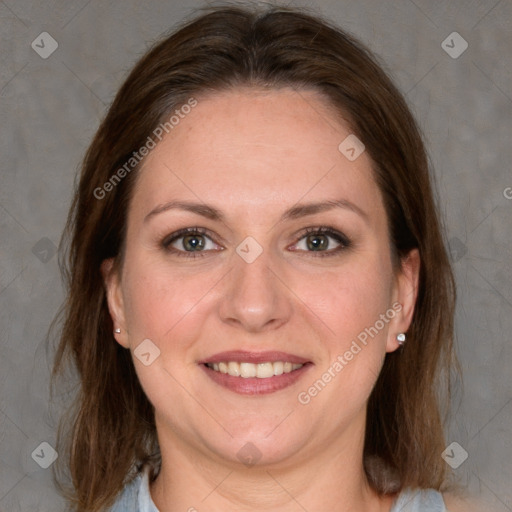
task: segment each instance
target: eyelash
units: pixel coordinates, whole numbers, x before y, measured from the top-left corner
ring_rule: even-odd
[[[338,255],[342,251],[346,250],[347,248],[351,247],[352,243],[346,236],[330,227],[321,226],[319,227],[310,227],[302,230],[298,236],[298,242],[310,234],[315,234],[328,235],[341,245],[333,250],[327,251],[303,251],[311,253],[312,257],[330,257]],[[191,258],[205,257],[209,251],[184,251],[169,247],[172,243],[186,235],[195,234],[207,236],[213,241],[209,231],[200,227],[194,227],[192,228],[185,228],[177,231],[165,238],[162,242],[162,247],[166,250],[180,257]]]

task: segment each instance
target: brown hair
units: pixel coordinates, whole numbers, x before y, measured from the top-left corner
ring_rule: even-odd
[[[350,124],[352,132],[363,142],[372,161],[375,178],[384,198],[395,265],[413,248],[419,248],[421,263],[416,307],[404,349],[388,354],[368,403],[364,457],[366,474],[371,485],[380,493],[395,492],[407,486],[440,489],[445,479],[443,421],[437,385],[443,375],[450,383],[450,370],[456,362],[452,348],[455,287],[436,206],[426,153],[419,130],[401,94],[368,50],[349,35],[325,21],[305,12],[279,7],[259,9],[226,6],[210,9],[152,48],[137,64],[115,97],[85,156],[80,178],[60,246],[61,267],[68,291],[67,299],[60,312],[63,322],[52,375],[52,388],[56,377],[71,360],[78,371],[79,389],[72,407],[58,425],[58,450],[71,475],[72,489],[65,489],[55,476],[58,487],[77,511],[97,512],[112,504],[117,492],[149,461],[158,462],[159,452],[152,407],[138,381],[130,353],[114,340],[100,264],[112,256],[118,269],[123,259],[127,212],[139,164],[98,200],[97,191],[142,147],[155,129],[169,114],[192,97],[243,86],[308,88],[319,91]]]

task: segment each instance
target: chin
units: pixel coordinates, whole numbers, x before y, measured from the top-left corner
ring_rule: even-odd
[[[301,442],[300,433],[295,433],[287,430],[277,433],[278,428],[272,433],[276,425],[262,424],[260,429],[252,424],[251,433],[230,431],[234,436],[222,442],[211,440],[205,440],[204,444],[210,448],[219,458],[238,466],[242,464],[248,467],[259,467],[287,465],[291,459],[296,455],[307,442],[308,435]]]

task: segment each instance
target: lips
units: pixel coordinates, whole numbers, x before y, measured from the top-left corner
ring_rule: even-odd
[[[271,393],[295,384],[314,364],[302,357],[288,353],[275,351],[259,352],[237,351],[227,351],[218,353],[198,363],[209,378],[219,385],[239,394],[248,395],[258,395]],[[285,371],[268,372],[262,377],[260,371],[262,367],[282,367],[284,362]],[[235,372],[225,372],[227,361],[241,370],[240,376]],[[246,368],[252,368],[258,366],[258,377],[254,373],[243,373]],[[219,363],[223,371],[219,372]]]

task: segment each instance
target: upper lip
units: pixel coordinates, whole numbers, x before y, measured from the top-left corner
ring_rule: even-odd
[[[215,354],[199,362],[199,364],[214,363],[227,362],[231,361],[240,362],[249,362],[254,364],[268,362],[275,362],[280,361],[285,362],[289,362],[297,364],[304,364],[309,362],[309,360],[295,355],[279,351],[268,351],[258,352],[250,351],[236,350],[234,351],[226,351]]]

